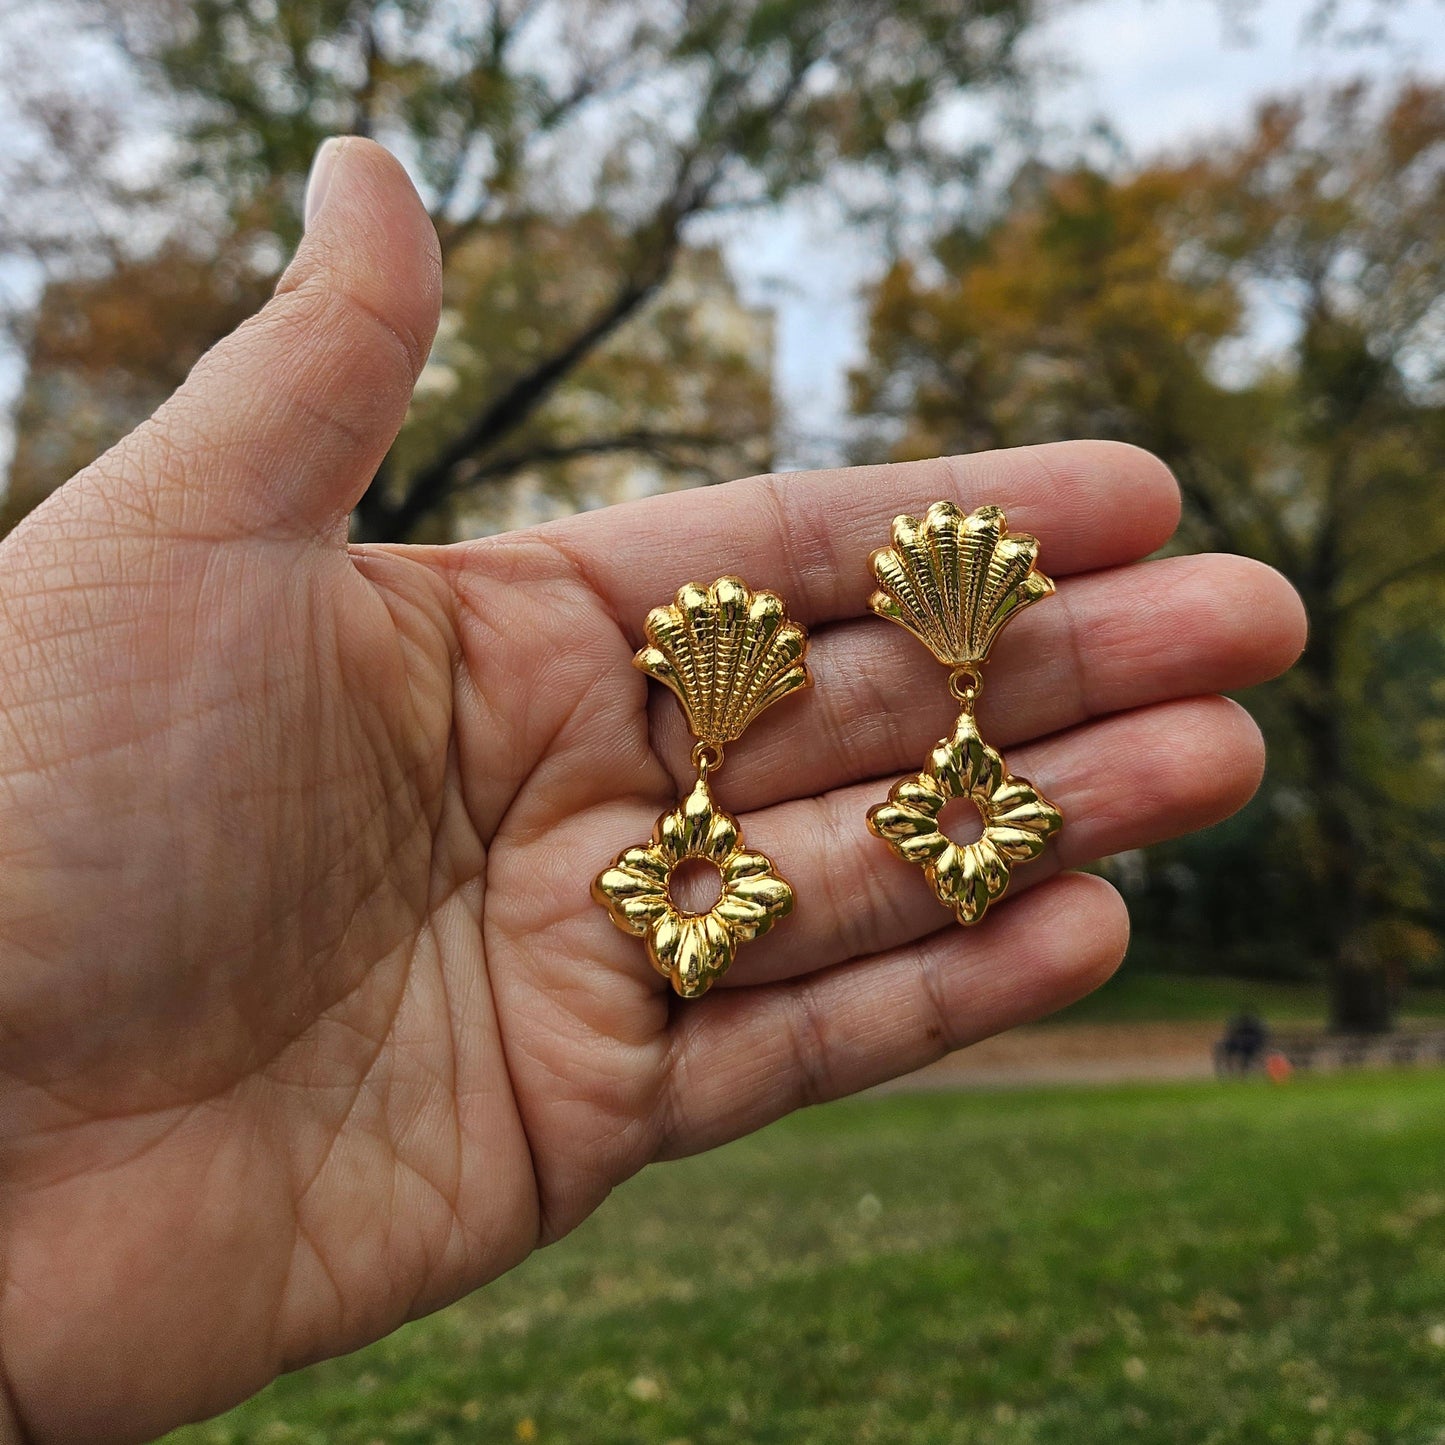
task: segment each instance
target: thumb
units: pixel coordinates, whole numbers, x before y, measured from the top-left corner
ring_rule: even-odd
[[[403,169],[389,153],[369,140],[347,137],[327,140],[317,153],[308,187],[306,235],[266,307],[203,356],[181,387],[147,422],[76,480],[81,485],[133,491],[161,529],[214,536],[344,534],[344,523],[395,438],[432,340],[439,315],[441,266],[435,229]]]

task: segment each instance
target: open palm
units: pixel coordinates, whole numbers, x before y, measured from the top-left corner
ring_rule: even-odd
[[[431,227],[400,170],[378,147],[352,140],[336,151],[324,200],[274,302],[213,352],[158,415],[47,502],[0,550],[0,1340],[14,1434],[39,1441],[136,1440],[238,1400],[286,1368],[352,1348],[484,1282],[574,1226],[643,1164],[719,1144],[801,1105],[863,1088],[1071,1000],[1109,975],[1127,942],[1124,906],[1102,879],[1055,872],[1221,819],[1251,795],[1263,762],[1257,729],[1218,693],[1272,676],[1300,649],[1304,622],[1288,585],[1264,568],[1226,556],[1138,563],[1173,530],[1178,493],[1163,466],[1131,448],[1086,442],[905,466],[750,480],[451,548],[347,546],[344,519],[395,433],[436,320],[439,270]],[[589,898],[589,880],[692,780],[679,711],[628,666],[645,613],[682,583],[732,572],[780,592],[812,633],[816,689],[774,708],[730,754],[715,791],[794,885],[799,906],[702,1000],[683,1004]],[[996,650],[983,730],[1064,809],[1066,830],[984,925],[965,933],[862,823],[890,776],[917,766],[954,714],[941,672],[911,639],[866,615],[867,558],[895,514],[943,498],[1005,505],[1014,524],[1040,535],[1059,598],[1021,618]]]

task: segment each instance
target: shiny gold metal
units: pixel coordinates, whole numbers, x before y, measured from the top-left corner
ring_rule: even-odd
[[[805,628],[787,618],[783,600],[770,591],[752,592],[739,578],[728,576],[706,587],[690,583],[679,590],[672,604],[652,610],[645,622],[646,645],[635,655],[633,664],[674,691],[698,741],[691,755],[698,778],[689,796],[674,810],[657,818],[650,843],[626,849],[592,882],[592,895],[622,931],[645,938],[649,959],[683,998],[701,997],[731,965],[738,945],[763,934],[794,909],[794,893],[766,855],[745,849],[738,821],[716,804],[708,780],[722,766],[724,745],[736,740],[761,712],[793,691],[813,685],[806,667],[808,640]],[[717,869],[722,888],[715,904],[697,913],[678,905],[669,889],[675,869],[689,860],[701,860]]]
[[[874,551],[869,562],[880,589],[868,600],[872,611],[902,625],[922,641],[942,664],[970,672],[976,677],[1002,627],[1020,610],[1054,593],[1053,581],[1034,569],[1040,543],[1028,534],[1009,534],[1002,509],[986,505],[965,516],[952,502],[938,502],[929,507],[922,522],[906,515],[894,518],[891,546]]]
[[[869,600],[870,609],[913,632],[950,671],[949,689],[963,707],[952,734],[938,743],[922,771],[896,782],[885,802],[868,811],[868,828],[902,858],[922,867],[937,897],[963,925],[975,924],[1007,889],[1013,866],[1037,857],[1062,825],[1062,814],[1028,781],[1012,777],[1003,758],[980,737],[973,712],[984,684],[981,669],[1000,630],[1017,612],[1054,592],[1054,582],[1034,569],[1040,544],[1029,534],[1009,534],[1004,513],[996,506],[984,506],[965,516],[950,502],[930,505],[922,521],[906,515],[894,518],[891,546],[872,553],[869,564],[880,587]],[[956,798],[969,798],[980,814],[983,830],[976,842],[954,843],[940,828],[939,817],[946,804]]]

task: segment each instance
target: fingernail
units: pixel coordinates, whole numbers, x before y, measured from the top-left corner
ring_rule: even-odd
[[[303,213],[303,229],[309,229],[323,208],[335,168],[336,160],[342,145],[342,137],[331,137],[324,141],[316,152],[308,177],[305,194]]]

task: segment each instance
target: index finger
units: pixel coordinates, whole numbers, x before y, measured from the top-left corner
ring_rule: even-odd
[[[891,519],[900,512],[920,515],[932,501],[950,500],[967,510],[990,502],[1005,508],[1011,530],[1034,533],[1041,540],[1040,569],[1054,577],[1127,563],[1156,550],[1172,535],[1180,515],[1180,493],[1170,470],[1150,453],[1126,444],[1106,441],[1072,441],[913,462],[760,476],[709,488],[665,495],[559,520],[537,530],[571,560],[627,633],[637,633],[648,610],[669,600],[679,586],[735,573],[756,589],[768,588],[784,596],[790,615],[808,626],[863,614],[874,584],[866,562],[871,551],[888,544]]]

